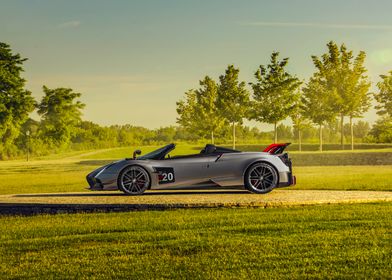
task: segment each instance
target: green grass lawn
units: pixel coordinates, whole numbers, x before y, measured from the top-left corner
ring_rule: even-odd
[[[0,260],[1,278],[127,278],[142,278],[146,279],[165,278],[225,278],[237,279],[254,278],[392,278],[391,249],[392,223],[390,217],[392,203],[371,204],[333,205],[264,209],[228,209],[180,210],[101,214],[82,214],[22,217],[10,217],[0,216]],[[133,148],[118,148],[93,151],[77,152],[47,157],[27,162],[21,160],[0,162],[0,194],[85,191],[87,173],[108,161],[131,156]],[[388,147],[382,150],[361,152],[291,153],[298,182],[294,189],[392,190],[392,164],[384,157],[392,154]],[[190,145],[180,145],[175,154],[197,153],[198,147]],[[143,154],[153,150],[156,146],[142,147]],[[382,162],[373,162],[377,153]],[[351,163],[356,165],[335,165]]]
[[[37,160],[26,162],[21,160],[0,162],[0,194],[54,192],[72,192],[85,191],[87,184],[85,177],[89,172],[113,159],[129,157],[131,153],[130,149],[119,148],[86,152],[82,154],[71,154],[64,158],[53,158]],[[380,152],[376,153],[367,152],[361,153],[305,153],[301,154],[292,153],[295,174],[298,180],[297,189],[334,189],[357,190],[392,190],[392,152],[389,156],[384,156],[385,161],[377,164],[375,155],[385,154]],[[196,148],[190,145],[180,145],[177,154],[194,153]],[[316,166],[323,163],[319,157],[330,156],[329,160],[324,162],[324,166]],[[330,165],[334,164],[353,162],[353,161],[362,165]],[[153,150],[155,146],[141,148],[146,152]],[[390,161],[390,165],[384,165]]]
[[[311,152],[299,153],[291,153],[294,166],[294,171],[298,179],[297,189],[335,189],[358,190],[392,190],[392,153],[382,152],[386,149],[381,149],[377,152],[368,151],[359,153],[328,152],[324,153]],[[87,186],[85,176],[95,168],[115,159],[130,157],[133,149],[127,148],[113,148],[82,153],[76,152],[66,154],[62,157],[51,157],[27,162],[20,160],[0,162],[0,194],[54,192],[67,192],[84,191]],[[181,144],[172,154],[188,154],[198,152],[199,146]],[[144,153],[154,150],[157,146],[140,147]],[[342,164],[356,164],[351,166]]]
[[[336,205],[262,209],[177,210],[102,214],[81,214],[23,217],[0,217],[0,267],[3,278],[72,278],[93,277],[103,279],[113,278],[152,279],[164,278],[171,279],[193,279],[216,278],[226,279],[295,278],[392,278],[392,264],[390,260],[392,252],[392,222],[390,218],[392,203]]]
[[[0,194],[27,193],[77,192],[82,191],[86,191],[87,183],[85,179],[86,174],[92,170],[97,166],[88,164],[81,164],[77,162],[57,161],[46,161],[44,162],[32,162],[27,165],[25,164],[12,166],[4,164],[0,164]],[[294,167],[294,172],[297,177],[297,184],[293,189],[356,190],[381,190],[392,191],[392,166],[308,166],[302,167]]]
[[[294,167],[294,172],[297,178],[297,185],[293,188],[298,189],[342,190],[369,190],[392,191],[392,166],[305,166]]]

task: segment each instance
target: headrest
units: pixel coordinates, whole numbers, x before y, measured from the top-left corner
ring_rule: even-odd
[[[211,144],[207,144],[204,149],[204,153],[206,154],[210,154],[215,152],[216,150],[216,146]]]

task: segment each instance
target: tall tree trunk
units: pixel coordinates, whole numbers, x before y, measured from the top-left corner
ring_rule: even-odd
[[[214,144],[214,132],[212,129],[211,134],[211,144]]]
[[[233,148],[234,150],[236,146],[236,142],[235,129],[235,122],[233,122],[232,126],[233,124]]]
[[[320,125],[319,128],[319,145],[320,143],[319,149],[321,153],[323,151],[322,146],[323,146],[322,131],[322,125]]]
[[[274,125],[274,143],[277,143],[277,122],[275,122]]]
[[[298,138],[299,150],[301,153],[302,149],[302,142],[301,135],[301,131],[302,130],[298,129]]]
[[[340,117],[341,134],[341,149],[344,150],[344,116],[342,113]]]
[[[350,118],[350,124],[351,140],[351,150],[354,150],[354,142],[353,127],[353,119],[351,115]]]

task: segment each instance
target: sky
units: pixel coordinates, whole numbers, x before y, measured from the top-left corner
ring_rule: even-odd
[[[0,0],[0,41],[11,45],[12,49],[28,59],[25,65],[26,86],[39,101],[42,96],[42,86],[54,87],[69,87],[82,94],[81,101],[87,104],[82,118],[102,125],[129,124],[154,128],[176,124],[176,101],[184,97],[184,91],[198,87],[198,81],[207,75],[217,80],[230,63],[240,68],[240,79],[249,82],[254,81],[253,74],[260,64],[268,64],[271,52],[279,51],[282,57],[290,57],[288,70],[305,82],[315,70],[310,56],[324,54],[328,40],[333,40],[339,44],[343,43],[356,54],[361,50],[367,53],[366,65],[374,92],[380,75],[392,70],[392,0],[363,1],[359,0],[296,0],[278,1],[218,0],[202,1],[176,0],[146,1],[116,0],[111,1],[91,0],[25,0]],[[365,116],[365,121],[374,122],[377,116],[373,108]],[[256,125],[266,130],[269,126],[247,121],[250,126]]]

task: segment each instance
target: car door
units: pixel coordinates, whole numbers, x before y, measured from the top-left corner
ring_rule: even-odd
[[[185,185],[183,186],[190,185],[205,182],[210,179],[210,164],[216,160],[217,155],[196,155],[192,156],[187,156],[175,158],[169,158],[161,161],[160,167],[156,168],[159,173],[159,186],[166,187]]]
[[[212,181],[222,186],[226,186],[241,185],[243,184],[243,180],[242,175],[243,171],[246,166],[246,161],[241,160],[241,153],[222,153],[215,161],[210,164],[209,169],[209,173]]]

